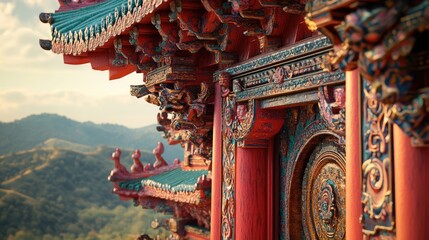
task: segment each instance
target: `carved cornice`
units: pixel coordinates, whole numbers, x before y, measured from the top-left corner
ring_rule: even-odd
[[[173,83],[176,81],[196,81],[195,68],[191,66],[168,65],[161,67],[155,69],[155,70],[151,71],[147,74],[146,83],[147,87],[151,87],[163,83]]]
[[[323,37],[316,37],[312,39],[308,39],[303,43],[299,43],[288,47],[279,51],[265,55],[235,66],[234,66],[224,70],[233,76],[247,72],[257,70],[266,66],[271,65],[282,62],[289,61],[292,59],[302,55],[308,55],[315,52],[325,50],[333,46],[330,41],[327,37],[321,36]]]
[[[330,73],[326,72],[320,72],[299,77],[294,78],[279,84],[275,83],[268,83],[259,87],[246,89],[241,87],[235,89],[240,89],[236,93],[237,101],[244,101],[253,98],[265,98],[269,96],[275,96],[285,94],[293,93],[299,91],[312,89],[329,84],[336,83],[340,83],[344,82],[345,78],[345,72],[339,70]],[[234,81],[236,86],[241,86],[241,84],[237,84],[238,79]]]

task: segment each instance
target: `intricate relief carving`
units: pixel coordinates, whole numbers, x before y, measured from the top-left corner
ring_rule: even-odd
[[[233,137],[233,131],[232,126],[235,116],[235,99],[233,96],[229,96],[223,99],[223,138],[222,165],[223,172],[222,183],[222,223],[221,221],[222,229],[221,231],[223,240],[229,239],[233,239],[233,235],[235,227],[235,168],[236,146],[236,142]]]
[[[116,67],[123,67],[127,65],[128,65],[128,57],[123,53],[122,48],[122,39],[119,37],[114,40],[114,48],[116,53],[115,58],[112,62],[112,65]]]
[[[208,167],[211,157],[211,144],[212,108],[208,104],[212,101],[210,98],[212,94],[212,86],[205,82],[202,82],[200,87],[185,87],[181,82],[176,82],[173,89],[168,85],[160,84],[161,90],[153,94],[149,94],[145,96],[145,100],[159,106],[161,111],[157,117],[158,122],[161,126],[157,130],[164,132],[164,137],[168,139],[169,144],[180,144],[186,148],[186,156],[191,158],[195,155],[195,161],[200,162],[203,158]],[[191,159],[184,159],[187,163]]]
[[[236,109],[236,116],[233,126],[232,124],[234,138],[238,141],[244,140],[246,137],[250,132],[253,126],[255,114],[256,107],[255,102],[255,100],[251,100],[247,103],[243,104],[237,104]]]
[[[222,94],[221,92],[222,97],[227,97],[231,91],[230,89],[231,81],[230,75],[226,72],[219,72],[218,77],[221,88]]]
[[[423,1],[416,3],[401,1],[392,2],[388,1],[375,7],[360,8],[347,15],[340,9],[336,12],[336,6],[324,8],[319,12],[310,13],[309,16],[323,15],[324,11],[338,13],[340,17],[336,20],[328,19],[326,23],[318,22],[320,27],[332,26],[326,31],[339,51],[331,53],[329,57],[332,64],[338,65],[344,69],[353,69],[357,66],[362,76],[369,84],[367,88],[368,94],[374,99],[385,105],[388,105],[385,116],[392,122],[396,124],[409,136],[413,138],[413,144],[422,145],[429,143],[429,134],[428,85],[427,81],[421,81],[427,74],[427,62],[421,59],[421,54],[425,55],[428,47],[423,45],[427,38],[423,32],[429,28],[429,2]],[[333,26],[337,24],[344,19],[344,27],[341,38]],[[344,9],[355,1],[340,1]]]
[[[278,67],[265,70],[251,74],[238,78],[238,79],[242,84],[242,89],[240,91],[244,90],[248,88],[252,88],[259,85],[269,83],[281,84],[293,78],[316,72],[322,70],[321,63],[323,60],[324,55],[313,56],[313,57],[298,61],[290,62]]]
[[[202,226],[207,229],[210,229],[210,220],[211,222],[210,213],[210,202],[205,202],[198,205],[186,204],[181,203],[179,204],[180,208],[182,211],[186,211],[191,217],[197,220],[197,225]]]
[[[394,227],[393,181],[393,173],[392,169],[393,159],[391,155],[392,146],[390,125],[386,116],[385,116],[388,106],[384,105],[372,98],[368,92],[364,90],[365,97],[362,108],[363,113],[362,126],[363,146],[362,153],[362,203],[363,213],[361,217],[361,221],[363,225],[363,233],[371,235],[376,234],[381,230],[392,230]]]
[[[145,96],[149,94],[150,94],[146,85],[130,85],[130,92],[131,96],[135,96],[136,98],[140,98]]]
[[[327,238],[332,238],[335,236],[335,232],[337,223],[337,208],[335,194],[335,185],[331,184],[329,180],[324,180],[319,190],[318,197],[318,216],[320,220],[319,223],[322,223],[323,231]]]
[[[303,221],[306,238],[311,239],[345,239],[345,159],[338,147],[329,142],[325,142],[316,147],[311,156],[304,176],[303,187],[303,199],[305,199],[303,206]]]
[[[291,79],[286,80],[282,83],[276,84],[265,84],[257,87],[245,88],[240,91],[236,93],[237,100],[244,101],[242,100],[255,99],[262,98],[275,95],[287,94],[291,92],[295,92],[299,90],[303,90],[308,89],[312,87],[318,87],[325,84],[330,83],[340,83],[344,81],[345,77],[345,73],[339,70],[331,73],[325,72],[318,72],[314,74],[311,74],[294,77]],[[234,82],[240,80],[238,79],[234,79]]]
[[[319,88],[318,97],[319,95],[319,104],[320,112],[328,128],[333,131],[340,135],[344,136],[345,132],[345,90],[344,86],[331,87],[329,86],[324,86]]]

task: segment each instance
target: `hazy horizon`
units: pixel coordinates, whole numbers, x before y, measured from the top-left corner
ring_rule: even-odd
[[[30,117],[34,116],[51,115],[55,115],[59,117],[63,117],[70,120],[81,123],[91,123],[100,125],[107,124],[112,125],[116,125],[126,127],[130,129],[135,129],[144,127],[152,125],[156,125],[156,123],[145,124],[144,126],[138,127],[131,127],[121,124],[117,123],[105,122],[95,122],[91,120],[80,120],[67,116],[56,113],[44,112],[40,113],[34,114],[30,114],[21,118],[19,118],[9,121],[4,121],[0,119],[0,123],[11,123],[23,120]]]
[[[43,50],[39,45],[39,39],[50,39],[50,26],[39,21],[38,15],[42,12],[54,12],[59,6],[57,0],[3,0],[0,4],[0,55],[0,122],[10,122],[34,114],[38,114],[47,112],[62,115],[78,121],[91,121],[95,123],[107,123],[123,125],[132,128],[137,128],[156,123],[156,114],[158,110],[156,106],[148,104],[144,100],[129,96],[129,85],[143,84],[143,75],[134,73],[118,80],[108,81],[108,71],[94,71],[89,64],[77,65],[67,65],[63,63],[62,55],[57,55],[52,52]]]

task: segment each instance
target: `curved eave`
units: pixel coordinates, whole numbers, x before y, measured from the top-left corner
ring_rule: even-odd
[[[136,179],[122,182],[118,182],[113,192],[127,199],[141,197],[153,197],[179,202],[194,204],[199,204],[203,199],[207,199],[206,190],[210,188],[211,184],[211,180],[208,176],[209,174],[207,170],[191,171],[183,171],[180,167],[163,173],[146,178],[140,179]]]
[[[52,14],[51,29],[52,40],[51,41],[51,50],[56,54],[79,55],[85,52],[93,51],[107,43],[110,39],[121,34],[133,25],[140,22],[143,18],[147,16],[168,0],[108,0],[104,2],[75,10],[54,13]]]

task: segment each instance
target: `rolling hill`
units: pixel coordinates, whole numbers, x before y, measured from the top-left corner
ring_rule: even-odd
[[[128,168],[132,164],[131,155],[134,148],[141,148],[141,162],[155,162],[151,150],[160,139],[160,135],[153,126],[139,129],[129,129],[118,125],[81,123],[56,115],[45,114],[32,116],[10,123],[0,123],[0,239],[17,240],[26,239],[134,239],[143,232],[155,237],[159,235],[165,239],[165,228],[152,229],[150,224],[155,218],[164,222],[171,216],[149,210],[136,209],[131,202],[121,202],[117,196],[111,193],[113,185],[106,179],[113,167],[110,157],[116,146],[122,147],[122,163]],[[176,154],[184,155],[176,150]]]
[[[158,141],[163,142],[165,147],[164,157],[167,161],[172,162],[174,158],[183,159],[183,150],[179,145],[172,146],[167,144],[166,140],[161,137],[161,133],[156,130],[156,125],[151,125],[141,128],[131,129],[123,126],[111,124],[95,124],[91,122],[78,122],[65,117],[53,114],[41,114],[39,115],[32,115],[17,121],[5,123],[0,121],[0,155],[11,153],[32,148],[38,146],[48,140],[54,138],[89,146],[96,146],[103,145],[131,149],[141,149],[151,151],[156,147]]]

